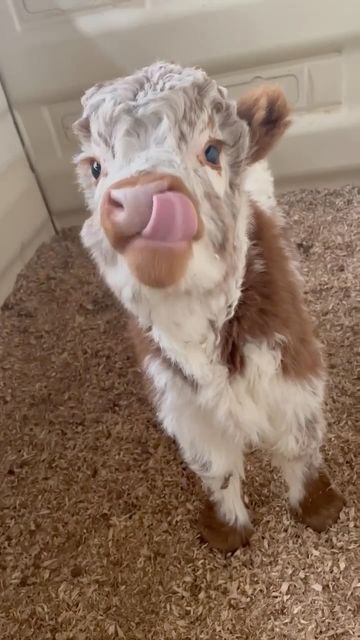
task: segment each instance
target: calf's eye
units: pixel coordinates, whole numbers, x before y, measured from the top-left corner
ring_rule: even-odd
[[[220,161],[220,154],[221,150],[219,146],[213,143],[210,143],[205,149],[204,153],[206,161],[211,165],[218,166]]]
[[[93,160],[91,163],[90,168],[91,166],[91,171],[92,175],[96,181],[100,176],[101,172],[101,165],[97,160]]]

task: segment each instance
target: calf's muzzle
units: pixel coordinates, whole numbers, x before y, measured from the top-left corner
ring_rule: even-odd
[[[118,252],[124,255],[131,270],[142,283],[154,287],[165,287],[175,283],[183,274],[191,252],[192,242],[200,238],[203,231],[203,224],[198,212],[197,202],[180,178],[172,175],[153,172],[131,177],[114,183],[106,190],[101,203],[101,224],[110,243]]]

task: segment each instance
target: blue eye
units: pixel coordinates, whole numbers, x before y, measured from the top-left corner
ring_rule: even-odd
[[[220,155],[220,151],[219,147],[214,144],[210,144],[206,147],[204,156],[205,154],[206,161],[210,164],[214,165],[218,165],[219,163]]]
[[[94,179],[97,180],[99,177],[101,173],[101,165],[98,161],[94,160],[91,164],[91,172]]]

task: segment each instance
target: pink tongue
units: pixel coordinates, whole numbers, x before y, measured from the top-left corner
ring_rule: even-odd
[[[141,235],[145,238],[158,241],[167,242],[176,242],[190,240],[193,238],[197,230],[197,215],[193,204],[189,198],[180,192],[168,191],[153,195],[153,207],[151,217],[147,225]]]

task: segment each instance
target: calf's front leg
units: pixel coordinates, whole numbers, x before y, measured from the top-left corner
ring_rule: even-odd
[[[200,476],[209,493],[209,498],[204,507],[200,522],[200,530],[202,538],[211,546],[226,552],[232,552],[239,548],[248,544],[253,530],[246,507],[243,501],[241,489],[241,477],[236,469],[225,474],[211,477]]]
[[[146,369],[151,378],[156,394],[156,403],[159,420],[167,433],[177,441],[184,460],[194,473],[198,475],[208,494],[208,498],[200,519],[200,534],[211,546],[226,552],[231,552],[242,546],[248,544],[252,531],[250,519],[242,497],[241,482],[243,478],[243,454],[241,446],[235,442],[225,430],[219,427],[211,413],[199,407],[196,401],[196,393],[175,374],[158,359],[147,359]]]
[[[225,552],[233,552],[238,548],[248,544],[252,531],[249,515],[242,497],[243,459],[241,448],[216,427],[211,418],[194,407],[183,414],[178,414],[176,428],[174,435],[179,445],[184,459],[193,472],[199,476],[208,495],[207,500],[200,518],[200,529],[201,537],[213,547]]]

